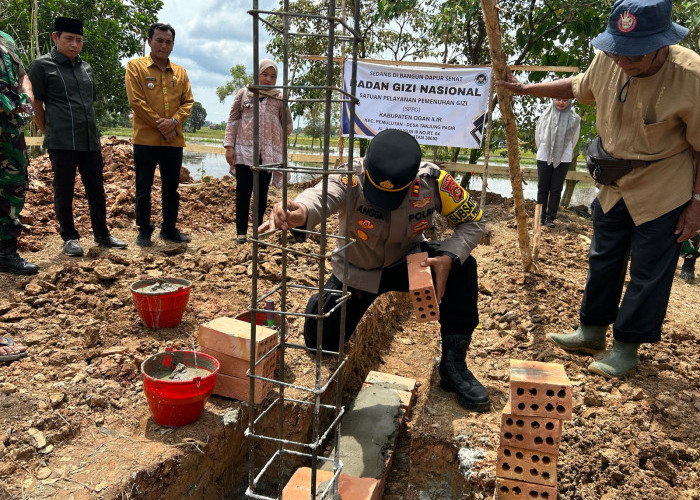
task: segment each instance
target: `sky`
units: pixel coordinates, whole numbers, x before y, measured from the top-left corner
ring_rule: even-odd
[[[158,16],[158,21],[172,25],[176,32],[174,48],[170,60],[184,67],[190,80],[195,101],[200,102],[207,112],[207,120],[213,123],[218,123],[227,119],[233,99],[231,95],[221,104],[215,92],[216,88],[230,79],[230,68],[238,64],[244,64],[248,72],[252,72],[253,56],[253,17],[246,12],[252,8],[252,0],[164,0],[164,5]],[[264,28],[264,24],[260,22],[259,41],[260,58],[270,57],[265,48],[270,36]],[[271,10],[279,5],[276,0],[259,0],[258,8],[262,10]]]

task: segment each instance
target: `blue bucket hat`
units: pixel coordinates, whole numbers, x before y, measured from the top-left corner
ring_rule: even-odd
[[[606,52],[624,56],[641,56],[655,51],[664,46],[678,43],[687,35],[689,30],[671,21],[672,0],[617,0],[613,5],[606,30],[593,39],[591,43],[597,49]]]

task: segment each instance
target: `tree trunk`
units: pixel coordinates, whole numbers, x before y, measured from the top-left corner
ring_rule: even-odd
[[[530,272],[534,270],[527,225],[528,219],[526,214],[522,186],[522,174],[520,170],[520,156],[517,127],[512,107],[512,94],[501,87],[496,87],[501,114],[505,126],[509,165],[509,172],[512,188],[518,236],[518,241],[524,272]],[[481,3],[487,32],[489,40],[489,48],[492,62],[493,78],[500,80],[505,80],[506,60],[502,45],[501,33],[496,4],[498,0],[482,0]]]

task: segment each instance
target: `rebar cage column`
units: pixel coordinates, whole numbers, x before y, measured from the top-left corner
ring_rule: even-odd
[[[246,494],[249,498],[274,499],[260,491],[263,476],[274,465],[276,470],[277,498],[281,498],[284,485],[284,459],[286,455],[308,458],[312,472],[309,498],[316,499],[316,480],[319,463],[333,462],[333,479],[323,490],[318,498],[338,497],[338,478],[342,469],[339,452],[340,421],[344,413],[342,402],[342,372],[346,360],[342,340],[338,352],[322,351],[323,325],[321,320],[340,308],[341,320],[340,340],[344,338],[344,322],[346,311],[348,262],[347,253],[352,242],[348,234],[351,197],[346,200],[344,234],[328,234],[327,214],[323,214],[319,230],[294,230],[301,234],[318,236],[319,251],[305,252],[294,249],[286,232],[279,234],[279,244],[273,238],[274,230],[259,235],[258,228],[261,222],[258,218],[260,172],[277,171],[283,173],[282,202],[286,207],[288,199],[287,173],[293,171],[322,177],[322,205],[326,206],[329,175],[346,174],[351,187],[353,178],[354,129],[350,126],[348,144],[349,149],[347,166],[343,169],[332,168],[330,160],[330,138],[332,105],[348,103],[350,124],[355,123],[355,97],[358,44],[362,41],[359,31],[360,1],[354,1],[352,28],[344,18],[336,18],[336,1],[329,0],[327,15],[291,12],[288,0],[284,0],[282,8],[277,11],[259,10],[257,0],[253,0],[253,8],[248,12],[253,17],[254,83],[249,88],[254,94],[263,89],[281,88],[286,102],[323,102],[325,126],[322,167],[289,168],[286,140],[283,146],[283,159],[281,163],[260,163],[259,99],[254,99],[253,236],[251,240],[253,246],[250,312],[253,319],[259,313],[271,311],[262,308],[260,304],[273,295],[279,295],[280,309],[271,312],[281,317],[277,347],[256,361],[256,321],[251,320],[250,391],[248,427],[246,431],[249,453],[249,482]],[[323,37],[327,39],[325,86],[296,86],[289,82],[289,47],[294,37]],[[259,58],[259,26],[260,22],[283,36],[283,85],[259,86],[258,64]],[[312,388],[284,382],[286,348],[307,350],[315,354],[315,383]],[[311,442],[297,442],[285,439],[284,418],[285,408],[294,404],[314,406]],[[262,295],[258,293],[258,266],[261,248],[277,249],[282,253],[280,283]],[[287,341],[287,318],[292,316],[318,321],[318,341],[315,349]],[[317,287],[295,284],[287,278],[288,255],[313,259],[318,263]],[[352,44],[352,69],[350,89],[334,86],[333,64],[335,45],[338,41]],[[319,309],[316,315],[287,310],[287,294],[290,289],[300,289],[319,293]],[[337,254],[343,254],[343,289],[339,292],[324,289],[326,263]],[[327,23],[327,33],[297,33],[289,31],[291,19],[312,19]],[[257,409],[253,403],[256,380],[273,382],[279,393],[272,401],[267,400]],[[276,443],[276,450],[256,474],[255,449],[257,440]],[[272,379],[257,375],[256,369],[270,355],[279,355],[279,375]],[[255,425],[275,409],[278,413],[277,436],[269,436],[257,431]],[[337,367],[323,380],[323,355],[335,356],[338,360]],[[328,311],[323,311],[323,297],[329,293],[339,295],[336,305]],[[313,400],[286,398],[285,389],[295,389],[309,394]],[[331,439],[334,444],[335,453],[332,459],[319,454],[321,446]],[[323,99],[307,97],[291,98],[293,92],[323,91]],[[333,405],[322,403],[322,397],[335,381],[335,401]],[[333,412],[331,422],[324,430],[320,414],[323,409]],[[328,237],[336,243],[336,248],[330,251],[326,249]],[[270,22],[267,17],[282,19],[282,28]],[[287,115],[283,112],[282,127],[286,136]],[[339,26],[343,28],[343,35],[335,34]]]

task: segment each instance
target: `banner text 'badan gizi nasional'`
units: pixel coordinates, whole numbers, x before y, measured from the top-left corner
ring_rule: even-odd
[[[411,134],[422,144],[426,145],[476,148],[480,147],[485,125],[491,74],[491,68],[422,69],[358,62],[356,93],[359,103],[355,109],[356,113],[354,131],[356,137],[370,138],[380,131],[388,128],[399,129]],[[343,135],[347,136],[349,132],[349,107],[346,102],[343,107]],[[346,60],[344,88],[350,89],[351,62]]]

